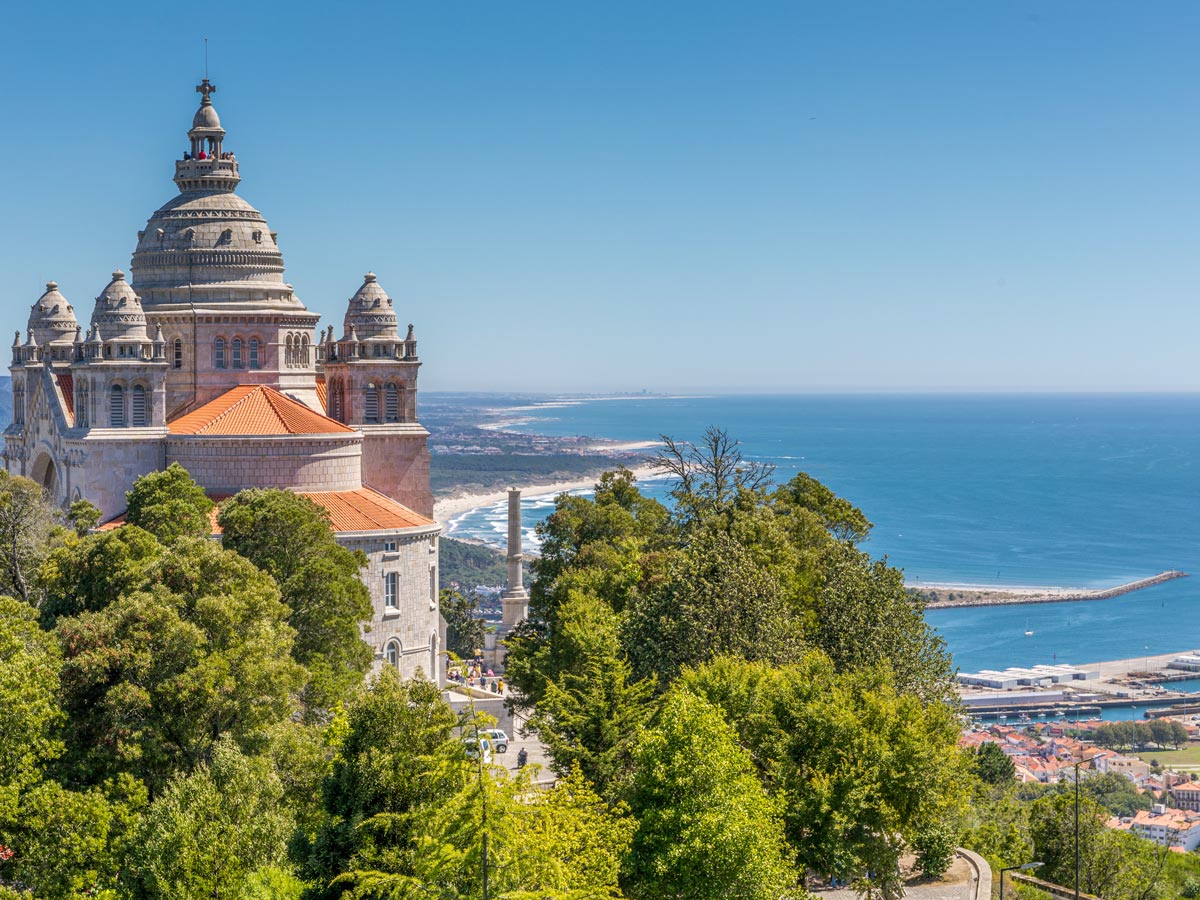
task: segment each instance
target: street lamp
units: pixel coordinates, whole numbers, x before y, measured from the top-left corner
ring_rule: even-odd
[[[1000,877],[999,900],[1003,900],[1004,896],[1004,875],[1007,871],[1020,870],[1029,870],[1045,865],[1040,860],[1019,865],[1007,867],[1000,870]]]

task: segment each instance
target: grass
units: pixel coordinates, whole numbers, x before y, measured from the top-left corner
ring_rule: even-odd
[[[1138,758],[1148,762],[1156,761],[1165,767],[1169,767],[1177,765],[1191,765],[1200,766],[1200,742],[1191,742],[1178,750],[1169,749],[1159,750],[1155,749],[1133,754]]]

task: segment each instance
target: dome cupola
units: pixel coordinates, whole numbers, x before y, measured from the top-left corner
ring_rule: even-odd
[[[350,299],[344,322],[344,333],[348,336],[353,332],[357,341],[383,341],[395,343],[399,341],[398,322],[391,299],[379,284],[374,273],[368,272],[364,277],[364,282]]]
[[[147,331],[147,323],[140,299],[126,279],[122,271],[118,270],[113,273],[112,279],[97,299],[91,322],[94,335],[99,338],[102,330],[104,344],[112,342],[146,344],[150,341]]]
[[[62,347],[66,347],[72,344],[78,325],[72,306],[59,291],[57,283],[51,281],[46,284],[46,290],[33,305],[28,321],[28,328],[40,346],[45,347],[52,344]]]

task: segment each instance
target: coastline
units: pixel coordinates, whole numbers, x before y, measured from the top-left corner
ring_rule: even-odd
[[[459,494],[435,499],[434,508],[434,518],[444,527],[451,518],[481,507],[489,506],[504,501],[508,495],[507,490]],[[546,483],[533,483],[512,485],[521,489],[524,499],[536,497],[554,496],[569,491],[591,489],[597,483],[599,476]],[[651,465],[641,465],[631,469],[637,480],[642,481],[656,474],[659,470]]]

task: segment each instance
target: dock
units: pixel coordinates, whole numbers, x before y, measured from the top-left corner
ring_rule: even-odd
[[[1179,570],[1171,569],[1152,576],[1109,588],[1096,590],[1058,591],[1041,595],[1024,592],[1007,592],[1002,588],[979,589],[973,592],[968,588],[966,592],[980,595],[964,599],[931,601],[926,604],[925,609],[933,609],[1072,602],[1109,599],[1181,578],[1188,577],[1188,573]]]

